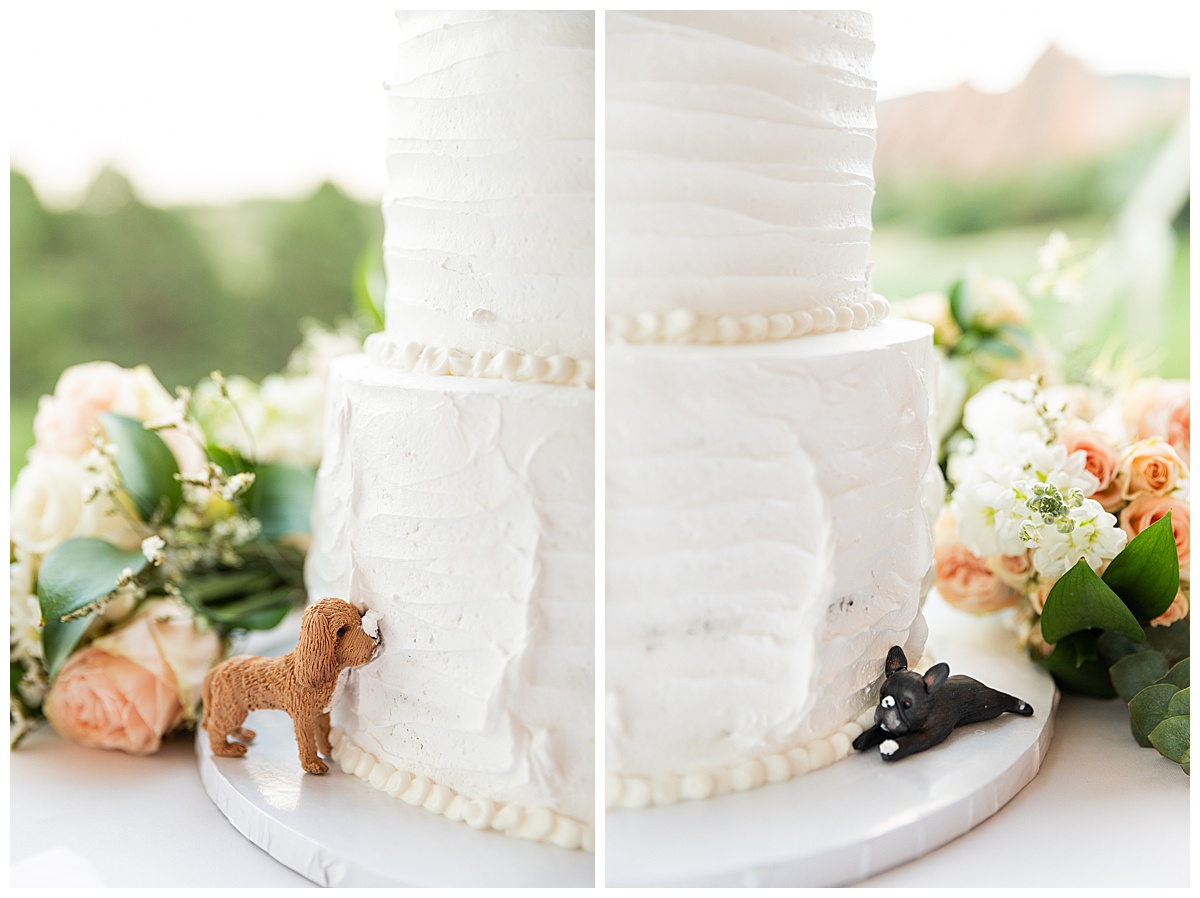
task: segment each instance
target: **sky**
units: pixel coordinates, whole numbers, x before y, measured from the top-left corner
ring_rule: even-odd
[[[7,5],[10,163],[30,175],[43,199],[60,206],[76,201],[101,165],[110,164],[127,173],[144,199],[158,203],[221,203],[252,196],[293,196],[330,178],[361,199],[375,202],[382,192],[385,97],[382,87],[394,48],[390,2],[379,0],[208,0],[201,5],[129,0],[93,1],[42,0]],[[1008,2],[982,10],[975,4],[865,4],[875,17],[875,72],[881,99],[970,82],[984,91],[1000,91],[1014,86],[1051,41],[1105,73],[1134,72],[1187,77],[1194,33],[1184,2],[1140,2],[1136,7],[1062,2]]]

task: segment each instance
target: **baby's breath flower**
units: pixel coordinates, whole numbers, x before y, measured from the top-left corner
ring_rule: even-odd
[[[164,559],[164,555],[163,550],[167,544],[159,535],[152,535],[143,540],[141,547],[143,554],[152,565],[158,566],[162,564]]]
[[[239,473],[231,476],[220,491],[220,495],[227,501],[231,501],[237,496],[242,494],[252,486],[255,480],[255,474],[246,472],[248,473]]]

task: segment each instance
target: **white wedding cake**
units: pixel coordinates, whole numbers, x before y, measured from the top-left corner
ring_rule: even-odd
[[[611,12],[607,13],[606,314],[606,793],[610,807],[645,807],[784,781],[845,756],[874,697],[889,646],[900,644],[910,658],[920,658],[927,631],[921,609],[933,550],[922,488],[936,472],[930,405],[933,350],[928,326],[886,318],[887,303],[871,293],[868,266],[875,124],[871,20],[860,12]]]
[[[310,597],[341,596],[377,614],[383,649],[373,662],[351,672],[332,709],[334,756],[343,769],[411,804],[474,826],[577,849],[593,846],[594,786],[594,18],[591,12],[401,12],[398,63],[387,86],[389,109],[385,203],[386,332],[368,339],[365,354],[341,360],[333,367],[306,576]]]

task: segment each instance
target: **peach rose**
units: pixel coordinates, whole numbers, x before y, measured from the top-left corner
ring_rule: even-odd
[[[1171,444],[1183,459],[1188,459],[1190,455],[1190,385],[1188,381],[1172,380],[1147,379],[1136,382],[1121,398],[1121,412],[1126,428],[1138,439],[1161,437]]]
[[[1185,472],[1184,464],[1174,449],[1161,438],[1148,438],[1134,443],[1125,452],[1121,460],[1117,476],[1122,486],[1121,498],[1132,499],[1140,495],[1164,496],[1173,490]]]
[[[149,754],[158,750],[164,735],[195,715],[203,676],[220,655],[220,640],[212,630],[200,630],[188,610],[173,600],[165,599],[146,602],[128,624],[100,638],[71,656],[55,678],[42,708],[48,720],[59,735],[85,746],[121,750],[135,754]]]
[[[91,447],[91,432],[100,427],[100,413],[111,412],[145,422],[170,415],[174,400],[146,365],[127,370],[110,362],[97,361],[68,367],[59,378],[53,395],[40,397],[34,421],[35,454],[81,458]],[[181,471],[192,474],[204,466],[204,454],[191,431],[173,429],[161,431],[160,435],[175,456]]]
[[[1168,496],[1143,495],[1133,500],[1118,516],[1119,524],[1131,539],[1165,516],[1171,510],[1172,527],[1179,558],[1180,574],[1186,579],[1190,579],[1190,505],[1187,501]]]
[[[1085,469],[1098,480],[1099,486],[1091,498],[1103,493],[1115,478],[1118,469],[1119,459],[1116,451],[1106,436],[1100,432],[1077,424],[1065,427],[1060,434],[1059,441],[1066,449],[1069,456],[1080,451],[1086,456]]]
[[[935,545],[936,588],[947,603],[960,610],[978,614],[988,613],[1016,605],[1022,595],[1004,583],[989,569],[987,561],[971,553],[960,541],[942,540]]]
[[[1018,555],[996,555],[986,559],[987,566],[1002,582],[1011,587],[1020,591],[1026,586],[1033,573],[1033,564],[1031,554],[1027,551]]]
[[[1163,626],[1168,626],[1186,617],[1190,609],[1190,603],[1188,595],[1181,588],[1172,603],[1163,614],[1150,621],[1150,626],[1154,627]]]

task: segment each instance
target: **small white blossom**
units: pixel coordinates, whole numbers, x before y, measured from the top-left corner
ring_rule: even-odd
[[[243,493],[251,487],[256,479],[254,473],[238,473],[229,478],[220,491],[221,496],[227,501],[231,501],[235,498]]]
[[[1107,512],[1094,500],[1085,499],[1079,507],[1073,508],[1068,513],[1072,526],[1069,532],[1054,526],[1041,526],[1037,544],[1033,546],[1032,561],[1039,574],[1051,578],[1061,577],[1082,558],[1095,571],[1105,561],[1115,557],[1124,547],[1127,538],[1124,530],[1118,526],[1116,518]]]
[[[143,540],[141,547],[143,554],[152,565],[158,566],[162,564],[164,557],[163,550],[167,544],[159,535],[152,535]]]

